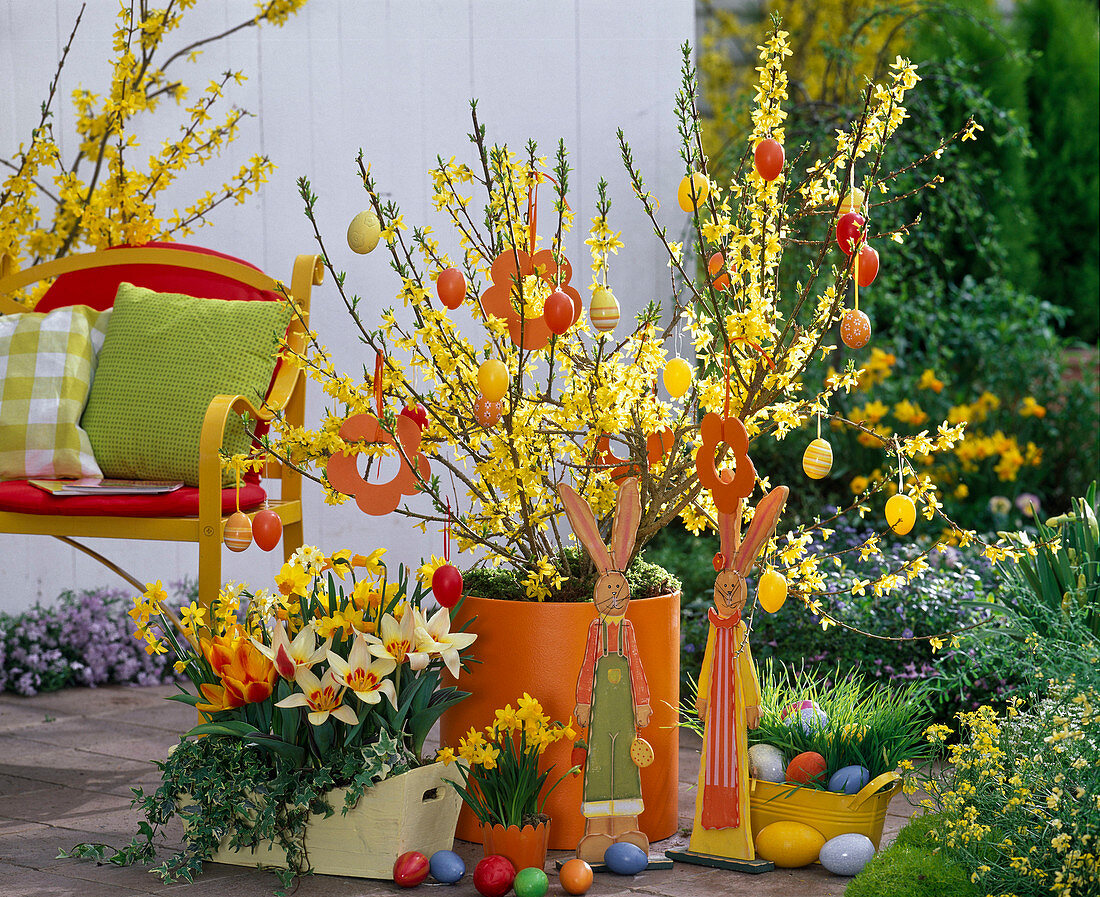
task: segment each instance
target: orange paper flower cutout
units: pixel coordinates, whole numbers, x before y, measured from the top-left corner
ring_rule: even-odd
[[[611,468],[611,478],[616,482],[631,476],[639,476],[639,466],[626,458],[621,458],[613,454],[608,435],[600,436],[597,446],[597,463],[606,468]],[[647,435],[647,465],[655,465],[672,449],[674,438],[671,429],[666,428],[662,431]]]
[[[530,255],[523,250],[508,248],[495,259],[491,268],[492,285],[480,296],[483,313],[504,319],[507,323],[511,339],[516,345],[528,350],[537,350],[546,346],[552,333],[543,316],[524,318],[514,306],[512,297],[516,289],[516,281],[536,274],[553,289],[558,289],[570,296],[574,303],[574,324],[582,307],[581,297],[575,288],[569,286],[572,271],[568,260],[562,256],[560,270],[551,250],[545,249]]]
[[[400,468],[392,480],[386,483],[370,483],[358,472],[359,451],[350,454],[338,453],[329,458],[326,468],[329,483],[335,490],[355,498],[358,507],[367,514],[381,516],[395,511],[402,497],[412,495],[419,491],[419,479],[427,480],[430,476],[430,464],[426,456],[419,451],[422,437],[420,427],[409,416],[398,416],[394,427],[396,438],[383,428],[377,417],[371,414],[360,414],[347,419],[338,433],[344,441],[391,446],[399,450]]]
[[[738,417],[724,417],[712,412],[704,417],[700,425],[702,444],[697,451],[696,466],[699,482],[711,493],[717,510],[722,513],[736,513],[738,500],[748,498],[754,487],[756,474],[754,466],[748,455],[748,434],[742,422]],[[731,477],[728,470],[723,470],[721,475],[715,464],[716,451],[719,443],[725,443],[733,452],[735,468]]]

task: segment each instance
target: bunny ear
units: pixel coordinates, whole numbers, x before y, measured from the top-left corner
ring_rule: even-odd
[[[761,499],[756,508],[751,524],[736,554],[732,568],[743,575],[747,574],[760,550],[775,530],[789,492],[788,486],[778,486]]]
[[[725,559],[724,569],[730,569],[740,544],[740,529],[743,506],[742,498],[738,498],[733,513],[719,513],[718,517],[719,523],[720,551]]]
[[[558,491],[568,518],[574,533],[587,550],[589,555],[601,573],[614,569],[612,558],[600,535],[598,526],[590,506],[572,487],[563,483],[558,485]]]
[[[641,504],[638,478],[632,477],[623,482],[619,490],[614,517],[611,544],[611,557],[617,569],[622,570],[627,565],[634,547],[636,535],[641,519]]]

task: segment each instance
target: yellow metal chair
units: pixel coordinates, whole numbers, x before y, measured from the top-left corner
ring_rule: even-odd
[[[222,488],[219,451],[230,412],[246,413],[256,421],[269,421],[279,411],[290,424],[304,424],[305,377],[297,367],[280,363],[263,407],[255,409],[244,396],[216,396],[208,407],[201,432],[197,512],[180,517],[177,513],[138,515],[111,512],[112,496],[96,497],[102,508],[92,513],[66,510],[81,507],[82,498],[62,498],[40,493],[24,481],[0,483],[0,533],[50,535],[90,555],[141,591],[144,583],[103,556],[79,542],[78,538],[136,539],[199,543],[198,581],[200,602],[208,603],[220,590],[222,538],[228,514]],[[155,272],[155,290],[169,290],[173,267],[185,278],[199,272],[224,278],[249,291],[279,293],[284,287],[260,270],[223,255],[174,244],[155,244],[70,256],[16,272],[8,256],[0,256],[0,315],[27,311],[11,295],[33,284],[75,272],[109,269],[108,277],[121,272],[123,279],[142,285]],[[301,474],[290,467],[269,462],[264,476],[281,480],[280,496],[246,512],[252,517],[265,505],[275,511],[283,522],[283,552],[286,559],[302,544]],[[294,264],[289,290],[303,315],[293,320],[288,332],[288,343],[299,353],[304,349],[312,286],[322,283],[324,268],[318,255],[299,255]],[[103,308],[112,304],[114,294],[79,300]]]

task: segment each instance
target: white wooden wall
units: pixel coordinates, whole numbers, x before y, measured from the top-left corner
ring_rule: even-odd
[[[611,182],[612,222],[627,242],[612,267],[612,285],[627,317],[653,298],[667,295],[667,266],[627,184],[615,138],[616,127],[624,128],[650,188],[662,198],[670,227],[683,225],[673,196],[682,174],[672,102],[679,83],[680,44],[694,35],[693,0],[327,0],[314,0],[282,29],[248,30],[210,48],[183,78],[197,89],[226,68],[242,69],[250,80],[229,94],[231,101],[255,113],[223,158],[186,178],[167,202],[188,200],[227,176],[254,151],[269,155],[279,168],[261,193],[242,206],[218,211],[213,225],[188,240],[251,260],[275,276],[288,277],[294,255],[316,250],[294,183],[305,174],[320,197],[319,216],[333,262],[348,271],[350,287],[378,310],[392,304],[397,286],[382,251],[355,257],[343,239],[348,220],[365,205],[354,162],[361,146],[383,191],[400,204],[408,223],[433,223],[446,249],[455,252],[459,244],[431,211],[428,172],[437,154],[475,161],[466,135],[470,129],[469,99],[475,97],[490,140],[521,149],[530,136],[551,156],[560,136],[570,149],[576,226],[567,248],[581,286],[587,286],[589,255],[583,244],[600,176]],[[79,5],[75,0],[0,0],[0,156],[10,158],[29,134]],[[48,537],[0,536],[0,550],[7,587],[0,591],[0,610],[19,610],[68,588],[124,585],[105,569]],[[421,536],[397,516],[366,518],[353,506],[325,507],[317,490],[306,484],[306,541],[327,549],[389,547],[389,559],[414,564],[441,544],[439,535]],[[74,152],[68,97],[77,83],[100,92],[105,88],[116,0],[90,0],[63,80],[54,120],[66,159]],[[176,580],[197,570],[197,548],[157,543],[104,541],[91,543],[142,579]],[[348,371],[370,362],[350,334],[335,291],[328,284],[314,292],[314,326]],[[269,586],[279,560],[254,548],[240,555],[224,552],[225,577]],[[207,33],[245,19],[253,4],[244,0],[201,0],[189,16]],[[319,414],[318,389],[310,395],[312,415]],[[172,111],[165,107],[162,122],[173,123]]]

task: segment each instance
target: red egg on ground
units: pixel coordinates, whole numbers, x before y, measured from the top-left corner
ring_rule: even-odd
[[[400,855],[394,863],[393,872],[393,879],[395,883],[404,888],[411,888],[420,885],[427,877],[429,870],[429,860],[424,854],[416,851],[411,851]]]
[[[827,769],[826,762],[823,756],[817,752],[807,751],[797,755],[791,760],[786,769],[786,781],[793,783],[810,784],[811,782],[824,781]]]
[[[559,871],[559,880],[564,891],[570,895],[582,895],[586,893],[593,883],[593,871],[591,866],[585,861],[579,858],[573,858],[566,861]]]
[[[512,888],[516,873],[513,863],[504,856],[492,855],[481,860],[474,869],[473,880],[476,890],[484,897],[502,897]]]

